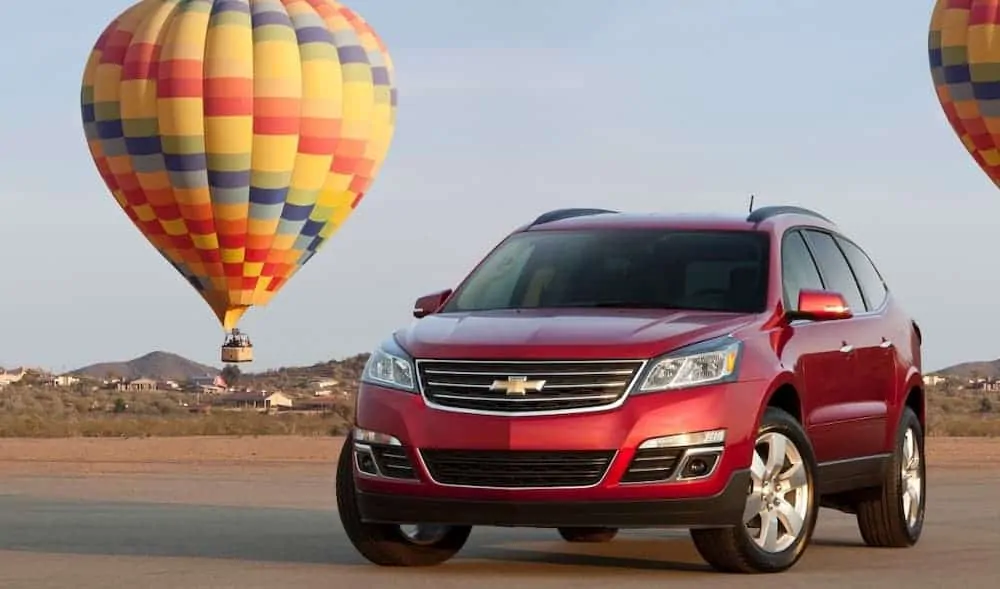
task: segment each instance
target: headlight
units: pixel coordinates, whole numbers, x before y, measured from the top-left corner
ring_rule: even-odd
[[[741,341],[726,337],[678,350],[653,361],[636,392],[641,393],[684,388],[707,384],[730,381],[735,379],[740,357]]]
[[[410,392],[416,392],[416,386],[413,363],[406,352],[395,342],[394,338],[390,338],[373,351],[364,369],[362,376],[362,381],[372,384],[404,390]]]

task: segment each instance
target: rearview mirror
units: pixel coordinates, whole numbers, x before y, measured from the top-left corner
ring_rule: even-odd
[[[804,289],[799,292],[798,309],[787,313],[789,320],[829,321],[833,320],[850,319],[853,314],[842,295],[838,292],[819,290]]]
[[[452,289],[445,290],[419,297],[414,305],[413,314],[414,318],[422,318],[438,310],[446,301],[452,293]]]

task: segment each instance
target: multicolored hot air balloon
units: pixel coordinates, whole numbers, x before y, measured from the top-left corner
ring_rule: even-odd
[[[929,59],[933,82],[946,118],[968,152],[996,186],[1000,187],[1000,0],[937,0],[932,13],[928,41]]]
[[[369,189],[387,153],[395,129],[396,93],[392,61],[382,40],[360,16],[334,0],[139,0],[114,20],[99,37],[86,65],[81,95],[83,125],[92,157],[100,174],[119,205],[151,243],[207,301],[226,331],[237,335],[223,351],[224,361],[249,361],[253,354],[235,326],[249,307],[266,304],[345,221]]]

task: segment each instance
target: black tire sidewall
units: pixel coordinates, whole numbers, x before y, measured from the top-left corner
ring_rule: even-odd
[[[432,544],[420,544],[412,542],[403,532],[399,525],[367,523],[362,520],[358,509],[354,476],[354,446],[352,437],[348,437],[342,448],[336,471],[336,498],[339,516],[346,534],[353,545],[368,559],[379,564],[402,566],[423,566],[437,564],[448,559],[462,548],[470,535],[472,526],[451,526],[441,540]]]

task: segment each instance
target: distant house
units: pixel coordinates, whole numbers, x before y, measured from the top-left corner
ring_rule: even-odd
[[[225,392],[228,388],[226,381],[220,376],[205,375],[205,376],[196,377],[189,379],[187,383],[189,388],[198,392],[208,394]]]
[[[0,388],[21,381],[28,372],[22,367],[15,370],[8,370],[0,369]]]
[[[280,392],[250,391],[244,391],[222,396],[217,403],[228,408],[241,410],[275,411],[285,409],[290,409],[294,406],[292,399]]]
[[[145,378],[139,378],[137,379],[125,382],[121,382],[116,385],[116,389],[120,391],[155,391],[158,387],[158,383],[156,380]]]
[[[924,375],[923,378],[923,384],[930,386],[941,384],[948,380],[944,377],[937,375]]]
[[[329,389],[337,386],[341,383],[337,380],[333,379],[318,379],[310,382],[309,386],[316,389]]]
[[[77,377],[68,374],[64,375],[56,376],[51,379],[51,384],[58,387],[67,387],[72,386],[79,383],[80,379]]]
[[[344,404],[342,398],[338,396],[319,396],[298,401],[293,408],[297,411],[312,413],[331,413],[339,406]]]

